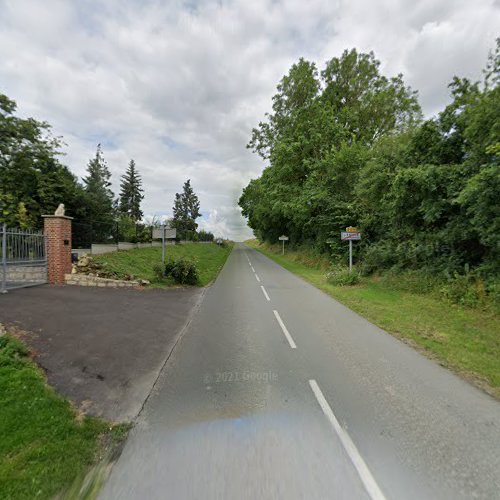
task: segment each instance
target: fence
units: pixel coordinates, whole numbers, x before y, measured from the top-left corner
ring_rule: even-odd
[[[75,253],[79,256],[86,254],[98,255],[99,254],[115,252],[119,250],[129,250],[135,248],[161,247],[161,242],[153,241],[154,242],[144,243],[118,242],[117,244],[103,244],[95,243],[91,244],[89,248],[73,248],[71,253]]]
[[[0,243],[1,283],[0,290],[4,292],[9,289],[18,288],[46,283],[47,281],[47,271],[46,238],[42,231],[33,231],[8,228],[5,224],[0,227]]]
[[[91,221],[73,220],[72,225],[72,239],[73,247],[80,249],[90,249],[92,245],[122,245],[122,242],[130,242],[133,244],[149,243],[154,239],[153,236],[154,229],[160,227],[154,225],[141,223],[123,219],[112,221]],[[203,231],[187,231],[177,230],[177,240],[181,242],[193,241],[206,242],[214,241],[214,234]]]
[[[117,244],[124,241],[141,242],[151,242],[153,227],[145,224],[129,222],[121,220],[111,222],[105,222],[95,221],[91,222],[73,221],[72,228],[72,239],[74,247],[83,248],[90,248],[92,244]]]

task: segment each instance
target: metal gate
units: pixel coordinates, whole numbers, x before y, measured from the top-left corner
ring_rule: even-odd
[[[40,231],[22,230],[9,228],[4,224],[0,229],[0,290],[3,294],[9,289],[19,288],[47,283],[46,236]]]

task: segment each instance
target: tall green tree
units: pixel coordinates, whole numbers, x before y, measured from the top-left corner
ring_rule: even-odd
[[[199,200],[192,187],[189,179],[184,183],[182,193],[176,193],[173,210],[173,218],[172,223],[174,228],[178,229],[182,233],[181,236],[186,237],[192,236],[195,232],[198,226],[195,220],[201,216]]]
[[[110,188],[111,184],[110,180],[111,174],[104,159],[100,143],[98,144],[95,157],[88,162],[87,169],[87,174],[83,179],[85,188],[86,218],[85,223],[92,225],[92,239],[96,242],[101,242],[111,238],[115,229],[115,219],[116,211],[114,205],[114,195]]]
[[[380,74],[378,62],[372,54],[359,54],[353,49],[328,62],[324,71],[318,76],[314,66],[301,60],[282,80],[273,101],[273,110],[254,131],[249,146],[269,162],[260,177],[251,181],[243,191],[239,204],[259,239],[275,241],[280,233],[287,233],[294,244],[313,245],[337,259],[345,257],[345,246],[339,240],[339,232],[344,226],[354,225],[362,227],[363,239],[355,247],[365,272],[388,268],[425,270],[448,278],[456,273],[475,273],[485,278],[489,290],[497,290],[500,273],[500,73],[500,38],[495,49],[490,53],[483,83],[455,77],[449,86],[452,100],[437,116],[422,123],[416,94],[404,84],[401,75],[390,79]]]
[[[128,167],[126,173],[122,176],[120,186],[121,190],[120,191],[119,208],[120,212],[126,215],[136,222],[142,219],[143,213],[140,208],[141,202],[144,198],[142,184],[142,180],[140,175],[136,168],[135,161],[131,159]]]
[[[409,129],[419,122],[421,114],[415,91],[404,85],[401,75],[389,79],[379,72],[379,63],[372,54],[361,54],[353,49],[327,62],[325,70],[319,74],[314,63],[300,59],[281,80],[273,100],[272,111],[253,131],[248,147],[269,162],[260,179],[253,181],[243,192],[240,202],[244,215],[249,216],[249,224],[262,238],[274,241],[280,234],[287,233],[292,242],[311,242],[326,251],[335,242],[339,227],[353,224],[357,217],[354,193],[360,170],[369,155],[369,147],[382,136]]]
[[[42,223],[41,214],[52,214],[60,203],[64,203],[68,214],[78,218],[84,209],[83,190],[76,177],[59,161],[61,140],[52,136],[50,124],[29,118],[16,117],[16,102],[0,93],[0,222],[4,222],[12,226],[39,227]]]

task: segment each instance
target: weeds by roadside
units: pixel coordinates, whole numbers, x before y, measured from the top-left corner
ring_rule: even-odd
[[[350,286],[358,284],[360,281],[360,276],[359,272],[354,268],[351,272],[348,268],[339,266],[332,266],[332,269],[326,274],[326,278],[327,282],[333,285],[340,286]]]
[[[417,271],[391,272],[380,275],[353,277],[346,268],[335,266],[332,275],[325,270],[325,262],[316,258],[310,260],[322,263],[316,265],[306,264],[305,251],[289,251],[282,256],[280,247],[262,244],[252,239],[247,244],[265,254],[290,271],[302,277],[388,332],[404,340],[447,367],[452,369],[500,400],[500,317],[492,295],[481,303],[474,298],[482,296],[476,289],[453,277],[447,282],[435,276]],[[475,307],[471,307],[463,302],[464,291],[472,296]],[[460,291],[453,298],[449,295],[456,288]]]

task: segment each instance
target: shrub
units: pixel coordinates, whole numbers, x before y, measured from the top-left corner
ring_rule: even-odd
[[[13,337],[6,335],[2,335],[0,338],[0,367],[15,366],[22,364],[24,359],[28,353],[28,349],[19,341]]]
[[[213,233],[201,230],[198,233],[199,241],[214,241],[214,237]]]
[[[159,263],[155,263],[152,268],[155,278],[160,281],[164,278],[164,270],[163,265]]]
[[[328,283],[338,286],[351,286],[356,284],[360,282],[360,277],[359,273],[355,270],[351,271],[345,267],[338,266],[336,267],[332,267],[326,276]]]
[[[469,271],[468,266],[466,266],[465,273],[461,274],[455,272],[453,276],[448,278],[448,283],[441,288],[441,292],[442,296],[451,302],[472,307],[480,307],[486,305],[487,293],[484,281],[480,279],[474,271]]]
[[[217,238],[216,240],[215,238],[215,243],[221,247],[222,248],[227,248],[228,246],[228,240],[225,240],[221,238]]]
[[[165,276],[172,278],[175,282],[179,284],[196,285],[199,280],[199,272],[195,261],[184,257],[184,258],[175,259],[168,262],[165,266]]]
[[[442,276],[441,278],[425,270],[401,270],[393,269],[384,273],[380,278],[381,282],[388,286],[397,290],[419,294],[427,294],[437,290],[442,283]]]
[[[363,249],[363,256],[361,264],[363,275],[367,275],[372,273],[381,269],[386,269],[392,267],[396,262],[395,252],[393,248],[385,244],[385,242],[377,243],[370,245]]]

